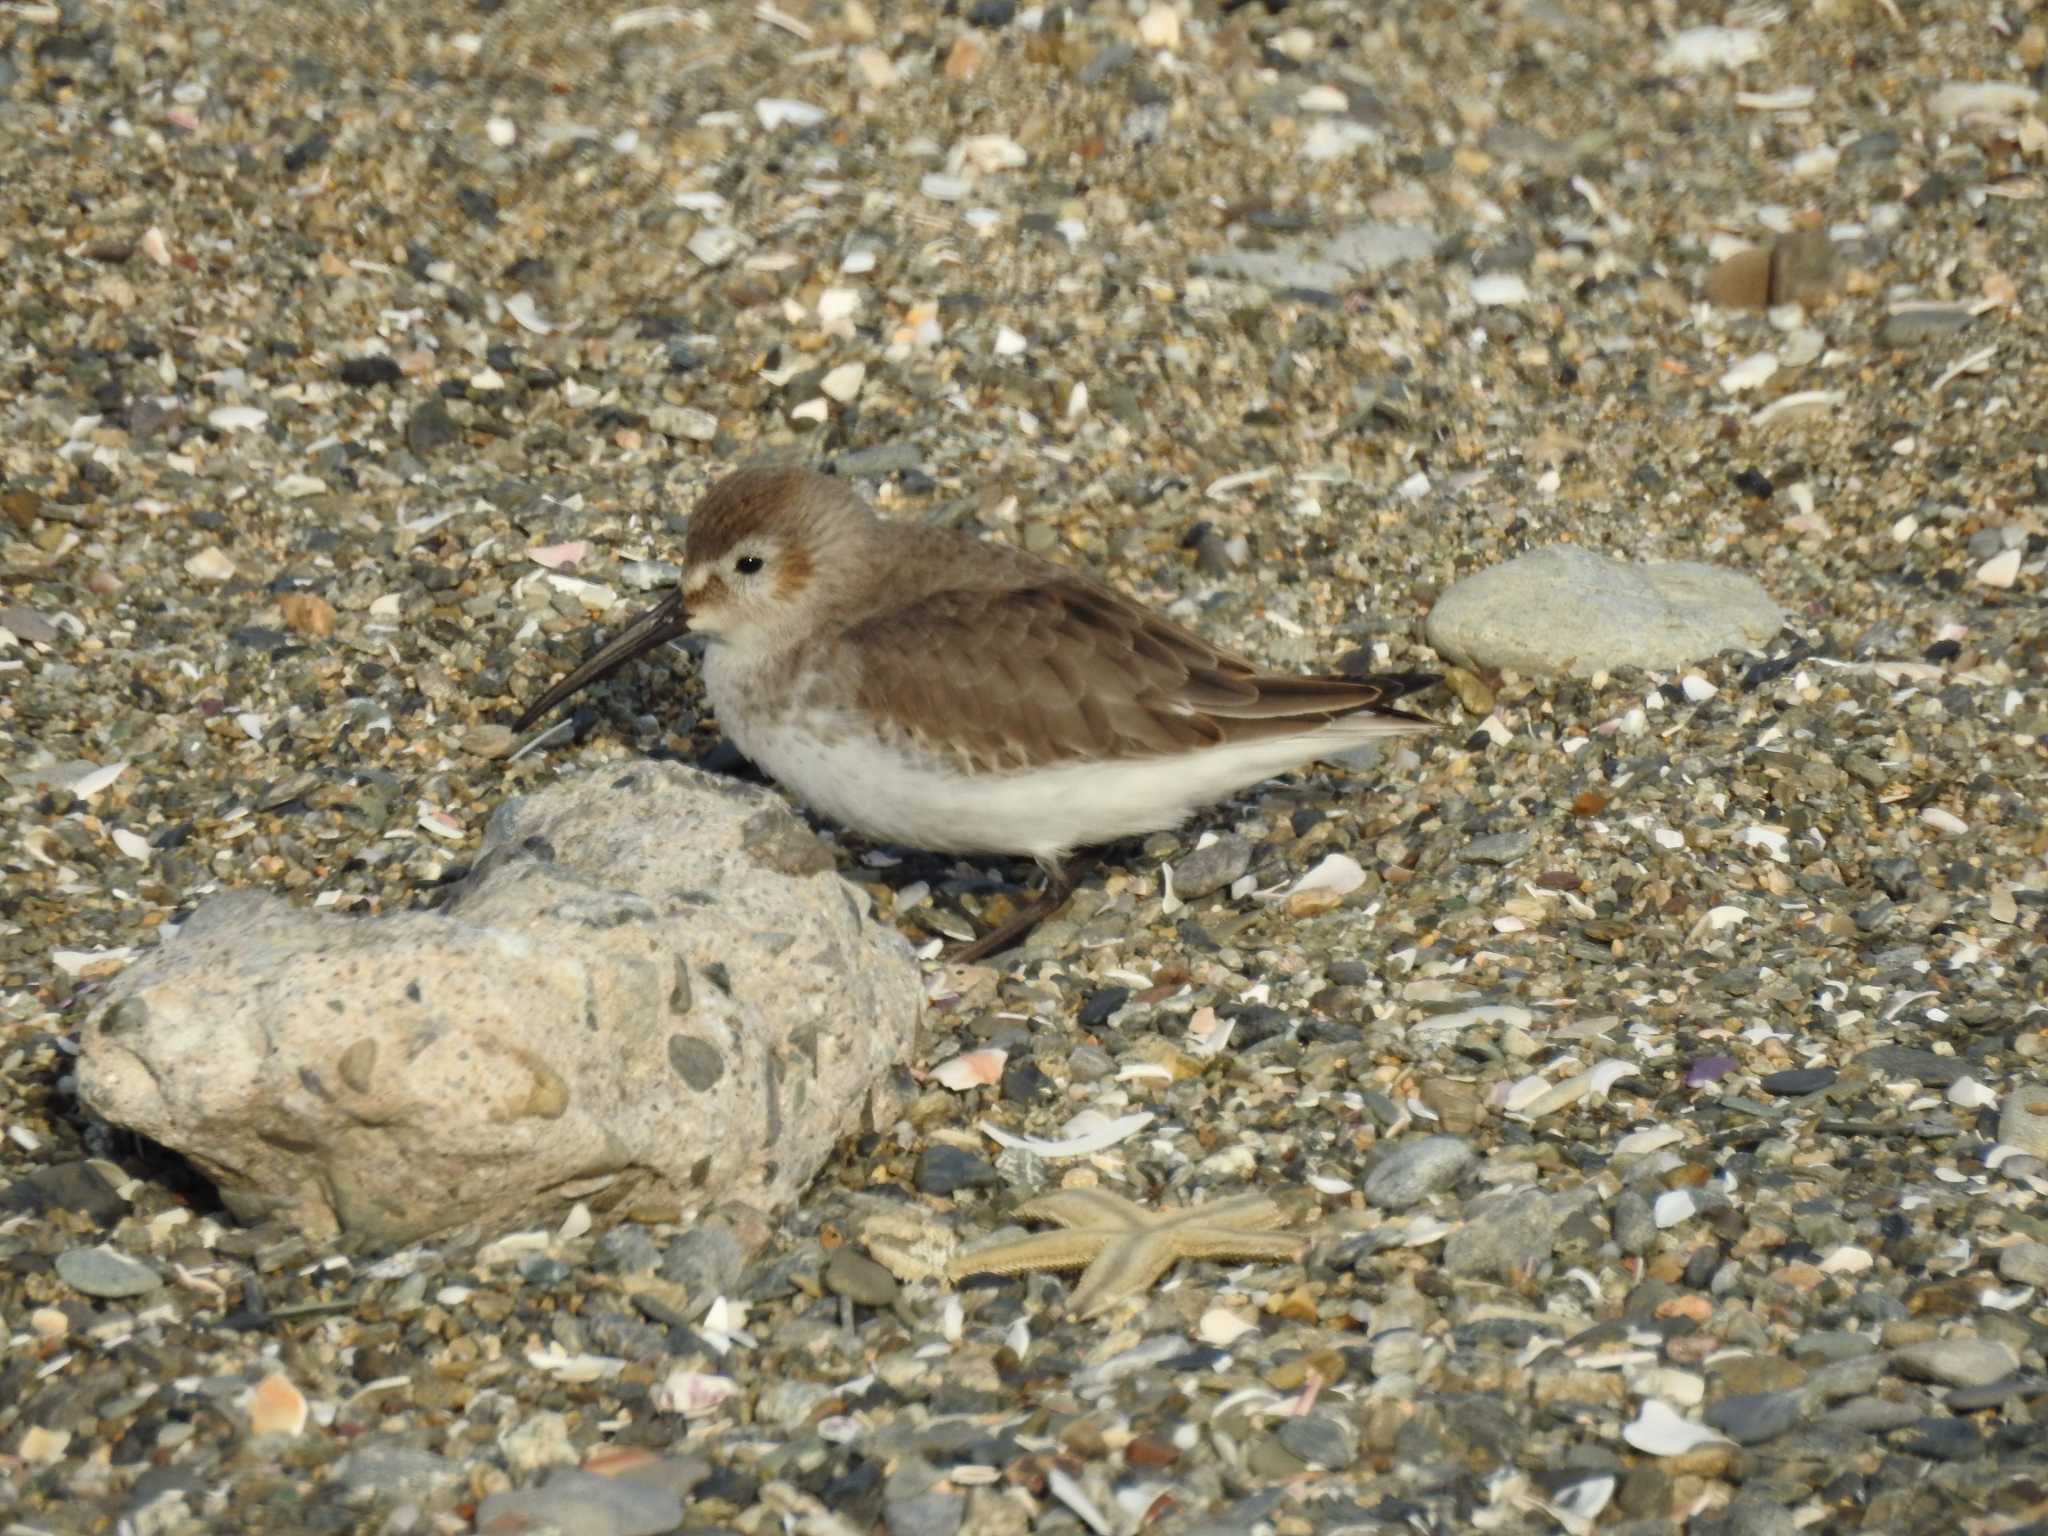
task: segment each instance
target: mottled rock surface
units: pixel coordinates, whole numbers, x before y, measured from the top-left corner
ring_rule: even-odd
[[[274,897],[241,893],[207,902],[161,951],[123,974],[83,1030],[80,1090],[93,1110],[190,1156],[245,1220],[284,1214],[302,1229],[395,1244],[471,1221],[500,1219],[619,1174],[686,1208],[732,1198],[767,1209],[794,1199],[841,1136],[856,1128],[910,1045],[920,1004],[916,970],[900,939],[871,924],[809,829],[771,793],[672,764],[637,762],[508,802],[492,820],[478,866],[442,909],[366,920],[305,911]]]

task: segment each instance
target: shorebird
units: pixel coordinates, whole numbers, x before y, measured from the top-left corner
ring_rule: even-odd
[[[1015,548],[960,532],[882,519],[842,480],[794,468],[748,468],[729,474],[706,492],[689,521],[679,584],[597,649],[523,713],[516,729],[645,652],[689,632],[703,637],[703,687],[723,729],[740,751],[812,809],[871,839],[938,852],[1030,856],[1046,873],[1043,895],[953,958],[975,959],[1012,945],[1072,894],[1075,851],[1176,826],[1194,811],[1281,772],[1391,736],[1431,729],[1432,722],[1390,704],[1437,679],[1424,673],[1294,676],[1263,671],[1092,578]]]

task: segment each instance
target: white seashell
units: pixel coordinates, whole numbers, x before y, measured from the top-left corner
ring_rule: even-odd
[[[1872,1268],[1875,1262],[1874,1256],[1867,1250],[1853,1245],[1842,1245],[1830,1251],[1821,1261],[1818,1267],[1825,1274],[1861,1274]]]
[[[511,146],[517,138],[517,127],[509,118],[501,116],[493,116],[486,120],[485,130],[488,141],[494,146],[503,149]]]
[[[1965,834],[1969,829],[1967,823],[1952,813],[1938,806],[1924,806],[1919,816],[1922,821],[1940,831],[1953,835]]]
[[[1540,1100],[1551,1091],[1553,1085],[1541,1075],[1531,1075],[1523,1078],[1505,1087],[1500,1106],[1510,1114],[1524,1113],[1527,1108]]]
[[[1257,1324],[1224,1307],[1216,1306],[1207,1310],[1198,1322],[1196,1333],[1207,1343],[1219,1348],[1227,1348],[1247,1333],[1256,1332]]]
[[[1181,41],[1181,19],[1178,11],[1164,0],[1159,0],[1148,8],[1138,22],[1138,30],[1141,43],[1148,49],[1172,51],[1178,49]]]
[[[1753,354],[1727,369],[1719,378],[1719,386],[1725,393],[1736,394],[1755,388],[1768,381],[1780,369],[1780,361],[1774,352],[1765,351]]]
[[[2023,84],[1991,81],[1951,83],[1938,90],[1929,102],[1930,109],[1936,117],[1952,121],[1971,115],[2010,117],[2021,115],[2031,110],[2040,98],[2040,91]]]
[[[1425,1215],[1411,1219],[1399,1232],[1399,1246],[1413,1248],[1428,1246],[1443,1239],[1456,1229],[1456,1225],[1435,1216]]]
[[[153,856],[153,850],[147,840],[129,829],[115,828],[109,833],[117,848],[127,857],[138,862],[146,862]]]
[[[529,293],[523,291],[504,301],[506,311],[522,329],[535,334],[546,335],[572,332],[576,327],[548,321],[540,315],[535,301]]]
[[[579,563],[589,554],[589,545],[586,541],[576,540],[527,549],[527,558],[549,570],[564,570]]]
[[[727,1377],[678,1368],[650,1392],[650,1400],[657,1411],[678,1414],[686,1418],[702,1417],[715,1411],[739,1391],[738,1383]]]
[[[1661,847],[1668,850],[1679,850],[1686,846],[1685,834],[1681,831],[1669,828],[1659,828],[1653,834],[1654,841]]]
[[[1604,1100],[1616,1083],[1631,1075],[1636,1070],[1632,1062],[1616,1059],[1609,1059],[1596,1064],[1586,1075],[1588,1079],[1588,1092],[1591,1097]]]
[[[1698,1203],[1693,1192],[1687,1189],[1664,1191],[1652,1205],[1653,1222],[1661,1230],[1678,1225],[1690,1219],[1697,1213]]]
[[[660,5],[640,8],[620,13],[611,20],[610,31],[615,35],[681,23],[689,18],[689,13],[677,5]]]
[[[296,500],[324,494],[329,490],[327,483],[319,477],[301,472],[296,472],[285,476],[277,482],[276,490],[281,499]]]
[[[992,346],[993,353],[999,357],[1014,357],[1023,355],[1028,347],[1028,342],[1022,334],[1005,325],[998,327]]]
[[[531,1254],[545,1252],[550,1240],[546,1232],[538,1230],[529,1230],[506,1235],[477,1250],[476,1263],[481,1267],[510,1262]]]
[[[823,290],[819,296],[817,308],[820,321],[828,325],[849,319],[862,308],[862,294],[858,289],[843,287],[832,287]]]
[[[1116,1145],[1136,1134],[1156,1118],[1152,1113],[1144,1112],[1113,1119],[1095,1110],[1086,1110],[1077,1115],[1064,1126],[1065,1136],[1055,1140],[1016,1135],[990,1122],[980,1122],[979,1129],[992,1140],[1005,1147],[1032,1152],[1044,1157],[1067,1157],[1091,1155]]]
[[[1763,32],[1755,28],[1703,25],[1684,29],[1674,35],[1657,57],[1655,68],[1660,74],[1679,75],[1697,74],[1716,68],[1737,68],[1761,58],[1765,51]]]
[[[791,410],[790,415],[793,420],[823,423],[829,419],[830,411],[829,402],[822,396],[817,396],[798,405]]]
[[[1962,1108],[1981,1108],[1995,1105],[1998,1101],[1997,1094],[1986,1085],[1970,1077],[1963,1077],[1954,1082],[1947,1090],[1946,1097],[1950,1103]]]
[[[1833,414],[1846,398],[1845,392],[1837,390],[1806,390],[1786,394],[1754,411],[1750,419],[1753,426],[1764,427],[1781,420],[1790,421]]]
[[[459,841],[467,834],[461,822],[445,811],[423,810],[417,818],[417,826],[431,834],[446,840]]]
[[[253,430],[265,424],[269,418],[268,412],[255,407],[243,405],[225,405],[213,408],[208,414],[208,424],[221,431]]]
[[[1630,1133],[1619,1140],[1614,1147],[1614,1156],[1644,1156],[1684,1140],[1683,1132],[1673,1126],[1665,1125],[1653,1127]]]
[[[239,712],[234,717],[237,726],[251,741],[261,741],[267,725],[266,716],[252,712]]]
[[[109,974],[121,968],[140,952],[132,946],[118,948],[88,951],[58,949],[50,952],[50,960],[60,973],[73,978],[89,974],[102,975]]]
[[[1719,691],[1716,685],[1697,673],[1687,673],[1681,680],[1681,690],[1690,702],[1701,703],[1714,697]]]
[[[526,1351],[526,1357],[530,1365],[567,1384],[586,1384],[616,1375],[624,1366],[623,1360],[586,1353],[572,1354],[558,1344],[551,1344]]]
[[[1623,1428],[1623,1437],[1630,1446],[1647,1454],[1659,1456],[1681,1455],[1708,1444],[1727,1443],[1726,1438],[1710,1428],[1686,1419],[1672,1406],[1655,1397],[1642,1402],[1637,1418]]]
[[[1290,887],[1289,895],[1310,891],[1328,890],[1340,896],[1349,894],[1364,884],[1366,873],[1357,861],[1345,854],[1334,853],[1327,856]]]
[[[1528,1104],[1521,1112],[1531,1119],[1538,1119],[1569,1107],[1588,1095],[1592,1082],[1592,1075],[1586,1071],[1568,1077]]]
[[[1773,859],[1782,860],[1787,857],[1789,837],[1784,828],[1767,825],[1753,825],[1744,830],[1742,839],[1745,846],[1764,848]]]
[[[1008,1054],[1006,1050],[990,1048],[960,1053],[934,1067],[929,1075],[943,1086],[956,1091],[965,1091],[995,1084],[1000,1079]]]
[[[124,760],[115,763],[94,768],[73,781],[68,787],[70,793],[80,799],[89,800],[111,786],[130,765]]]
[[[1355,1187],[1350,1181],[1332,1176],[1320,1174],[1309,1174],[1306,1181],[1309,1185],[1320,1193],[1334,1197],[1350,1193]]]
[[[1554,1494],[1550,1502],[1563,1515],[1579,1523],[1579,1529],[1588,1531],[1610,1502],[1617,1486],[1617,1480],[1612,1474],[1601,1474],[1573,1483]]]
[[[2001,589],[2010,588],[2016,583],[2021,567],[2023,551],[2017,547],[2007,549],[1985,561],[1975,572],[1975,579],[1985,585]]]
[[[1653,1364],[1644,1369],[1629,1372],[1626,1381],[1630,1393],[1648,1398],[1661,1398],[1681,1408],[1697,1407],[1704,1400],[1705,1380],[1698,1374],[1673,1367]]]
[[[1840,153],[1833,145],[1818,145],[1794,155],[1786,165],[1786,173],[1795,179],[1810,179],[1833,174],[1839,164]]]
[[[719,267],[732,260],[741,248],[742,238],[736,230],[726,225],[707,225],[697,230],[686,243],[686,249],[706,267]]]
[[[920,191],[926,197],[938,202],[959,202],[967,198],[973,190],[972,182],[965,177],[932,171],[920,179]]]
[[[1346,113],[1351,103],[1345,93],[1336,87],[1325,84],[1319,84],[1302,91],[1296,99],[1296,106],[1304,112],[1321,113]]]
[[[607,585],[551,572],[546,579],[551,588],[573,595],[589,612],[600,613],[608,611],[618,602],[616,592]]]
[[[1811,105],[1817,94],[1812,86],[1793,86],[1770,92],[1736,92],[1734,98],[1737,105],[1747,110],[1766,111],[1796,111]]]
[[[820,388],[827,397],[842,404],[849,403],[859,395],[865,376],[865,363],[851,362],[837,367],[828,372],[821,381]]]
[[[755,113],[763,128],[771,132],[786,124],[801,128],[814,126],[823,121],[827,115],[825,109],[802,101],[784,98],[764,98],[755,102]]]
[[[1017,141],[1004,135],[975,135],[961,140],[948,156],[948,169],[956,173],[966,167],[985,174],[1023,167],[1029,163],[1029,155]]]
[[[1527,282],[1519,274],[1502,272],[1485,274],[1475,278],[1471,285],[1471,296],[1474,303],[1483,307],[1510,307],[1528,303],[1532,296]]]

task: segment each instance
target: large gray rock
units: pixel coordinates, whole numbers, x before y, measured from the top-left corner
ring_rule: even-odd
[[[1426,623],[1426,639],[1444,658],[1465,667],[1502,668],[1531,676],[1557,674],[1584,676],[1626,665],[1668,671],[1730,649],[1756,649],[1769,640],[1782,625],[1782,611],[1754,577],[1698,562],[1635,564],[1573,546],[1553,546],[1479,572],[1454,584],[1437,602]]]
[[[441,911],[365,919],[306,911],[273,897],[241,893],[207,902],[163,949],[123,973],[83,1029],[79,1084],[95,1112],[180,1151],[217,1183],[230,1209],[246,1220],[281,1214],[315,1237],[344,1230],[376,1243],[400,1243],[468,1222],[507,1220],[610,1173],[632,1179],[689,1210],[732,1199],[769,1210],[795,1198],[842,1135],[893,1116],[893,1071],[910,1050],[921,1001],[919,972],[900,937],[870,922],[819,840],[769,791],[650,761],[580,779],[504,805],[491,820],[476,870]]]
[[[1196,257],[1198,271],[1239,279],[1275,289],[1296,288],[1337,290],[1393,266],[1430,257],[1438,244],[1437,237],[1426,228],[1367,221],[1352,225],[1324,239],[1303,239],[1276,243],[1267,249],[1227,248]]]

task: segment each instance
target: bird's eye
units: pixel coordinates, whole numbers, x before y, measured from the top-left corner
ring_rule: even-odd
[[[758,574],[763,568],[764,562],[761,557],[750,555],[738,557],[735,563],[735,569],[739,574],[746,575]]]

